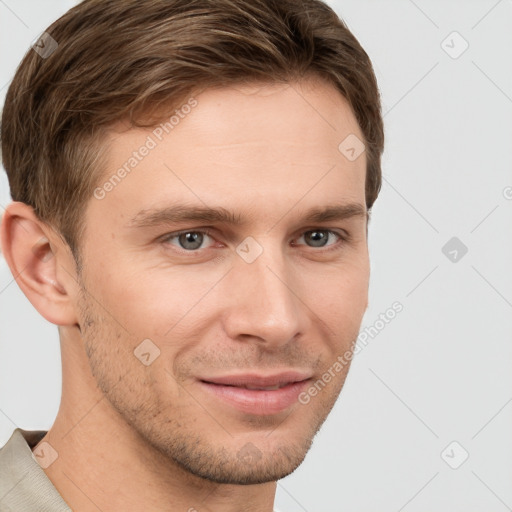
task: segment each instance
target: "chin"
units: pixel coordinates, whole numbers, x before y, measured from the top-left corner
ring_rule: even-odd
[[[306,447],[281,447],[276,450],[265,453],[260,452],[252,443],[248,443],[230,457],[225,453],[219,458],[220,453],[206,464],[204,460],[198,459],[190,460],[185,464],[179,463],[186,471],[202,479],[220,484],[239,485],[253,485],[277,481],[293,473],[303,461],[311,444]]]

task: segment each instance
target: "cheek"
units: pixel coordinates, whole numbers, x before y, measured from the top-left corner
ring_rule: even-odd
[[[343,263],[335,267],[331,267],[321,276],[312,274],[308,279],[308,295],[318,311],[326,311],[332,316],[337,318],[339,322],[350,324],[358,321],[359,317],[362,317],[367,306],[369,281],[369,264],[363,255],[360,260],[353,263]]]
[[[318,281],[316,286],[311,285],[308,302],[312,304],[312,308],[328,327],[325,333],[326,338],[331,340],[331,349],[336,353],[342,353],[349,348],[357,337],[368,302],[369,269],[362,258],[360,263],[342,268],[337,272],[331,273],[330,278]],[[318,288],[321,281],[322,289]]]
[[[214,299],[213,288],[226,270],[220,268],[201,271],[190,266],[161,266],[149,267],[135,257],[115,267],[109,274],[109,278],[100,280],[96,285],[104,307],[109,310],[117,322],[129,333],[131,338],[141,341],[148,338],[154,341],[160,348],[168,350],[180,350],[179,340],[186,339],[189,347],[194,344],[193,338],[202,321],[206,322],[207,316],[212,316],[217,305]]]

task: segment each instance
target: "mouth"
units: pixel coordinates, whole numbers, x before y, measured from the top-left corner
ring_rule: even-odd
[[[311,373],[292,371],[288,371],[270,375],[254,374],[237,374],[204,378],[198,381],[205,392],[214,397],[219,401],[246,414],[259,415],[271,415],[283,412],[296,403],[299,395],[308,384],[312,377]]]

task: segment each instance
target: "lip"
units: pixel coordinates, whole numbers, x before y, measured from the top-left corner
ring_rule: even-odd
[[[199,383],[204,391],[222,401],[244,413],[255,415],[268,415],[277,414],[284,411],[297,402],[299,395],[308,384],[311,377],[310,373],[294,371],[286,371],[269,375],[250,373],[200,378]],[[247,389],[247,386],[251,388],[267,388],[279,386],[279,389]]]

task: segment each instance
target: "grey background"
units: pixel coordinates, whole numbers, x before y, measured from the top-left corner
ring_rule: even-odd
[[[404,309],[374,335],[356,358],[340,398],[302,466],[291,476],[279,482],[276,506],[284,512],[512,511],[512,271],[512,199],[512,102],[512,0],[488,0],[333,0],[329,1],[359,39],[374,62],[383,97],[387,139],[384,163],[384,184],[370,223],[371,278],[370,305],[361,328],[380,326],[375,321],[398,300]],[[49,429],[59,408],[61,378],[57,328],[42,319],[17,287],[4,261],[0,261],[0,445],[6,441],[14,428]],[[0,0],[0,102],[19,60],[33,40],[52,21],[75,3],[70,1]],[[10,201],[4,172],[0,179],[0,205],[4,206]],[[452,237],[457,237],[454,246],[441,250]],[[469,250],[462,256],[461,241]]]

